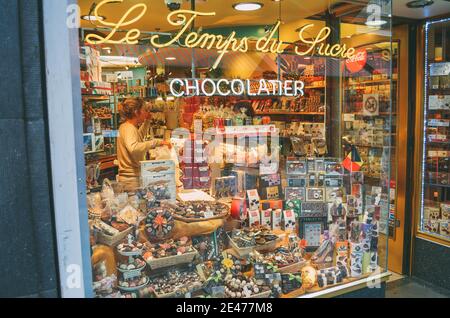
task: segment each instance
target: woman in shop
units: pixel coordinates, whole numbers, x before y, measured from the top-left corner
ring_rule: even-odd
[[[132,191],[139,187],[140,169],[140,162],[144,160],[149,150],[162,146],[166,146],[171,147],[170,142],[159,140],[144,141],[145,135],[145,131],[148,130],[151,114],[145,110],[145,102],[139,98],[126,99],[120,106],[119,104],[120,114],[123,121],[119,128],[119,135],[117,143],[117,153],[119,164],[119,182],[122,183],[127,191]]]

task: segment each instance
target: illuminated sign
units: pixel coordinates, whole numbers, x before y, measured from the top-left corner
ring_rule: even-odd
[[[219,55],[212,67],[215,70],[227,52],[248,52],[249,48],[249,42],[256,39],[256,51],[264,53],[275,53],[280,54],[284,52],[283,46],[286,44],[274,38],[280,26],[281,22],[277,22],[272,30],[268,35],[259,38],[247,37],[237,38],[235,30],[227,36],[206,33],[188,32],[193,24],[197,17],[215,16],[215,12],[203,12],[187,10],[178,10],[172,12],[167,16],[167,20],[170,25],[180,28],[177,33],[166,42],[161,42],[160,35],[155,35],[151,36],[150,41],[151,45],[157,48],[162,48],[181,43],[184,46],[190,48],[200,48],[209,50],[216,49]],[[138,29],[130,29],[125,36],[118,40],[112,40],[112,37],[122,28],[138,21],[144,16],[147,10],[147,5],[142,2],[131,7],[122,17],[117,23],[107,22],[99,18],[98,22],[112,29],[107,36],[103,36],[96,34],[88,34],[86,37],[86,42],[93,45],[104,44],[137,44],[141,33]],[[347,59],[352,57],[355,52],[355,48],[347,48],[345,44],[336,44],[332,45],[325,43],[331,33],[331,29],[327,27],[322,28],[314,38],[308,40],[305,36],[309,29],[313,27],[313,24],[308,24],[300,28],[298,33],[299,41],[307,46],[306,48],[295,47],[295,53],[301,56],[312,55],[316,53],[322,56],[335,57]],[[99,17],[99,11],[104,5],[112,3],[123,2],[123,0],[104,0],[95,7],[94,16]]]
[[[287,81],[273,80],[263,80],[256,81],[236,79],[231,80],[223,79],[216,80],[210,79],[174,79],[169,83],[171,94],[176,97],[189,96],[212,96],[216,95],[225,96],[239,96],[243,95],[254,96],[265,96],[270,95],[287,96],[291,96],[295,97],[304,95],[304,82],[300,81],[286,80]]]

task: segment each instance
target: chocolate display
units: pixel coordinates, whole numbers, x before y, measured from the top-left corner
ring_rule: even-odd
[[[145,261],[137,257],[135,257],[132,263],[117,263],[117,269],[122,272],[123,271],[142,270],[146,265]]]
[[[270,264],[274,266],[278,269],[297,263],[301,262],[305,262],[300,252],[293,253],[285,247],[280,247],[271,252],[262,254],[257,252],[250,254],[252,258],[261,263],[265,263]]]
[[[225,216],[229,213],[229,207],[224,204],[219,202],[197,201],[190,201],[188,202],[179,202],[175,205],[165,205],[173,214],[175,218],[178,216],[185,218],[195,219],[212,218],[212,217]]]
[[[287,294],[302,287],[302,278],[301,273],[287,273],[285,274],[281,274],[281,278],[282,292],[285,294]]]
[[[202,287],[202,283],[200,277],[197,272],[193,271],[182,271],[175,270],[167,272],[163,275],[158,277],[150,278],[149,285],[158,296],[163,296],[166,294],[172,294],[171,297],[178,296],[183,296],[187,293],[200,289]]]
[[[322,288],[328,286],[337,284],[342,283],[344,279],[348,276],[348,270],[346,266],[334,266],[336,267],[332,267],[324,269],[319,270],[317,274],[317,280],[318,286]]]
[[[117,246],[117,249],[120,254],[128,256],[129,254],[134,255],[139,254],[141,253],[143,248],[143,244],[138,242],[132,241],[134,242],[128,243],[122,243]]]
[[[235,243],[239,247],[250,247],[258,245],[263,245],[277,240],[278,236],[273,234],[267,227],[254,227],[250,228],[240,229],[235,229],[232,231],[231,238]]]
[[[145,228],[146,232],[150,239],[162,239],[168,236],[172,232],[174,225],[174,220],[172,215],[170,211],[166,209],[160,208],[155,208],[150,210],[146,218],[145,223]]]
[[[253,280],[248,278],[243,275],[240,275],[236,277],[232,277],[234,276],[230,274],[225,277],[225,295],[229,298],[248,298],[261,293],[266,292],[270,290],[270,288],[266,286],[258,286]]]
[[[184,237],[177,240],[168,240],[161,243],[150,244],[146,245],[146,251],[143,256],[146,261],[154,259],[167,257],[172,256],[177,256],[182,255],[188,253],[195,252],[195,250],[187,237]]]

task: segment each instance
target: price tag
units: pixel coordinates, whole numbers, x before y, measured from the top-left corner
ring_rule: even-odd
[[[205,218],[209,218],[214,217],[214,215],[213,211],[209,210],[205,211],[204,214]]]

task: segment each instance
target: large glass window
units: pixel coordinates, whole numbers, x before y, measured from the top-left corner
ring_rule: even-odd
[[[93,287],[97,297],[297,297],[379,274],[386,270],[391,189],[395,175],[392,165],[395,115],[391,101],[396,89],[392,55],[399,48],[391,43],[391,2],[386,0],[349,2],[331,1],[262,1],[250,4],[213,0],[192,2],[175,1],[169,6],[163,1],[102,1],[78,0],[84,19],[80,35],[81,74],[89,217],[92,253]]]
[[[449,141],[450,79],[450,50],[448,44],[450,40],[450,24],[449,19],[427,23],[425,29],[425,87],[423,111],[423,153],[420,216],[417,229],[423,234],[429,235],[447,242],[450,238],[450,233],[448,225],[450,208],[449,197]]]

